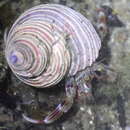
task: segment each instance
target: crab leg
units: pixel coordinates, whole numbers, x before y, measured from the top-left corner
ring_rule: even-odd
[[[73,100],[76,94],[76,88],[74,87],[73,82],[75,80],[71,79],[67,81],[65,86],[66,94],[66,98],[62,103],[57,106],[55,110],[51,112],[48,116],[44,117],[46,118],[42,120],[37,120],[30,118],[23,114],[23,118],[28,121],[32,123],[38,124],[42,123],[49,124],[53,122],[63,115],[63,113],[66,113],[71,107],[73,103]]]
[[[78,98],[82,97],[83,95],[86,96],[92,95],[91,94],[91,84],[89,83],[82,83],[78,85],[77,94],[78,94]]]

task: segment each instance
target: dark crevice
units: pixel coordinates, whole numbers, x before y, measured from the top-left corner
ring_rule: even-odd
[[[125,108],[125,102],[122,96],[119,94],[117,97],[117,111],[119,115],[118,116],[119,123],[122,129],[125,129],[126,125],[126,121]]]

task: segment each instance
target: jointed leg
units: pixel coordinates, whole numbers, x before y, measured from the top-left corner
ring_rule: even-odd
[[[77,92],[78,98],[82,97],[81,98],[84,96],[88,96],[91,95],[91,84],[89,83],[90,84],[83,83],[81,84],[79,84],[77,88]]]
[[[23,118],[28,121],[32,123],[37,123],[35,124],[43,123],[48,124],[53,122],[63,115],[63,113],[66,113],[71,107],[73,103],[73,100],[76,94],[76,88],[74,86],[74,79],[71,78],[71,79],[67,81],[65,86],[66,94],[66,98],[62,103],[57,106],[55,110],[50,113],[47,117],[44,118],[46,119],[40,120],[35,120],[30,118],[23,114]]]

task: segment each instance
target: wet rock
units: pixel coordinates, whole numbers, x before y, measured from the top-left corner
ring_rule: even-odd
[[[60,0],[60,2],[59,3],[63,5],[66,5],[67,1],[68,0]]]
[[[13,121],[12,117],[6,114],[1,114],[0,118],[0,122],[2,122]]]
[[[74,2],[70,0],[69,2],[68,0],[66,5],[71,8],[74,8],[75,4],[75,2]]]
[[[3,82],[0,85],[4,87],[4,93],[1,94],[1,100],[3,100],[0,104],[0,129],[19,130],[43,130],[41,129],[50,130],[109,130],[120,130],[124,128],[128,130],[130,129],[130,94],[129,96],[130,88],[129,90],[130,79],[130,21],[129,0],[119,0],[121,1],[113,0],[81,0],[83,1],[75,0],[12,0],[14,1],[6,0],[7,1],[2,0],[0,3],[0,12],[5,12],[0,14],[0,82]],[[31,7],[42,3],[59,3],[75,9],[80,12],[86,17],[93,23],[95,23],[94,17],[96,8],[100,7],[102,5],[108,6],[114,10],[117,13],[118,19],[122,21],[125,26],[121,27],[110,28],[109,36],[104,38],[103,35],[103,43],[101,51],[101,55],[99,59],[105,58],[105,61],[111,69],[112,67],[114,71],[108,71],[107,73],[108,77],[104,80],[94,81],[93,85],[94,103],[87,103],[87,99],[83,102],[75,102],[72,109],[56,122],[50,126],[41,125],[37,125],[31,124],[22,119],[21,113],[24,112],[33,117],[40,119],[49,112],[55,108],[55,106],[63,100],[65,96],[64,85],[63,89],[55,88],[46,89],[44,90],[36,89],[22,83],[12,74],[8,70],[8,68],[6,72],[7,65],[4,58],[4,46],[3,37],[5,28],[11,26],[14,20],[25,10]],[[11,100],[10,102],[5,98],[7,97]],[[7,104],[12,107],[7,107],[6,104]],[[13,99],[18,96],[17,100]],[[7,82],[5,85],[5,81]]]
[[[16,101],[17,101],[16,97],[14,97],[3,91],[0,91],[0,103],[6,107],[11,109],[15,109],[16,107]]]
[[[59,0],[53,0],[54,3],[59,3],[61,1]]]
[[[7,65],[4,55],[3,49],[1,49],[0,54],[0,83],[2,83],[5,79],[7,75],[8,66]],[[1,86],[2,88],[2,85]]]

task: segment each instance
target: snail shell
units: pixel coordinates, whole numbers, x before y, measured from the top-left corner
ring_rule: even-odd
[[[69,8],[62,5],[52,4],[46,4],[42,5],[38,5],[24,12],[15,22],[12,26],[8,34],[5,39],[6,46],[5,53],[6,58],[9,65],[11,69],[18,78],[24,82],[32,86],[41,87],[45,87],[52,86],[56,84],[62,80],[66,76],[74,76],[78,72],[85,69],[86,67],[91,66],[98,56],[99,50],[101,46],[101,42],[94,28],[90,22],[83,16],[79,13]]]

